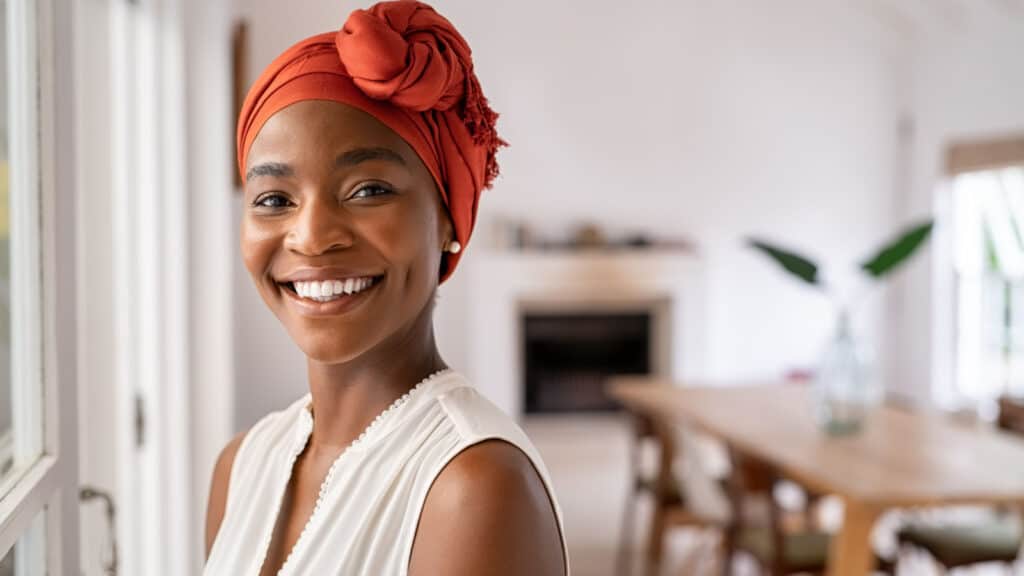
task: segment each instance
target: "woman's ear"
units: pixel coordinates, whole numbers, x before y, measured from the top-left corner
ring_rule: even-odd
[[[437,248],[440,252],[439,272],[439,277],[443,277],[446,275],[448,266],[448,259],[450,244],[456,239],[454,226],[446,204],[440,190],[436,190],[437,224],[438,235],[437,239],[438,243]]]
[[[441,207],[439,221],[439,238],[441,243],[439,247],[443,253],[447,248],[450,242],[456,240],[454,226],[451,220],[450,216],[446,208],[442,203]]]

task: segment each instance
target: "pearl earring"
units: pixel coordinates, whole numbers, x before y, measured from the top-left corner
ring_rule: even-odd
[[[461,251],[462,247],[460,243],[456,240],[452,240],[447,247],[447,251],[453,254],[457,254]]]

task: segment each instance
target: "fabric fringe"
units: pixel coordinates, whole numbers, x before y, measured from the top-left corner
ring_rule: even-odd
[[[500,148],[509,144],[497,135],[496,124],[499,115],[490,107],[474,72],[470,69],[466,74],[466,83],[462,118],[475,144],[486,149],[486,162],[484,176],[484,188],[491,188],[494,180],[500,173],[500,168],[497,161],[496,152]]]

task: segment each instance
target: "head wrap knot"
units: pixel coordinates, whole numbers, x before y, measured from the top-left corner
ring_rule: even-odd
[[[473,70],[471,48],[450,22],[428,5],[413,1],[380,2],[367,10],[355,10],[335,37],[340,59],[356,85],[371,98],[389,101],[395,105],[419,112],[431,110],[446,111],[461,104],[457,111],[475,143],[488,149],[484,186],[488,187],[499,172],[494,151],[504,143],[498,136],[495,129],[497,115],[489,106]]]
[[[480,192],[491,185],[498,172],[496,150],[505,144],[495,130],[497,115],[489,106],[475,74],[470,47],[451,23],[427,5],[414,0],[396,0],[377,3],[371,9],[353,11],[340,31],[309,37],[285,51],[264,71],[249,92],[240,114],[237,134],[239,167],[244,177],[247,153],[263,124],[277,111],[302,100],[331,100],[354,106],[372,115],[400,135],[414,149],[433,176],[451,218],[457,240],[466,247],[475,223]],[[446,255],[440,281],[448,278],[463,253]]]
[[[469,63],[470,50],[464,41],[439,14],[424,6],[399,6],[405,10],[397,10],[386,5],[379,5],[371,11],[359,10],[352,13],[337,36],[339,56],[355,82],[367,95],[418,111],[449,109],[463,98],[465,77],[464,66]]]

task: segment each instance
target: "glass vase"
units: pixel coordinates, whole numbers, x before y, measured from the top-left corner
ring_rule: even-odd
[[[864,347],[855,339],[847,310],[841,310],[838,316],[836,330],[821,359],[815,376],[814,385],[815,412],[820,426],[827,434],[837,436],[855,434],[861,430],[868,413],[874,402],[874,393],[870,376],[871,372]]]

